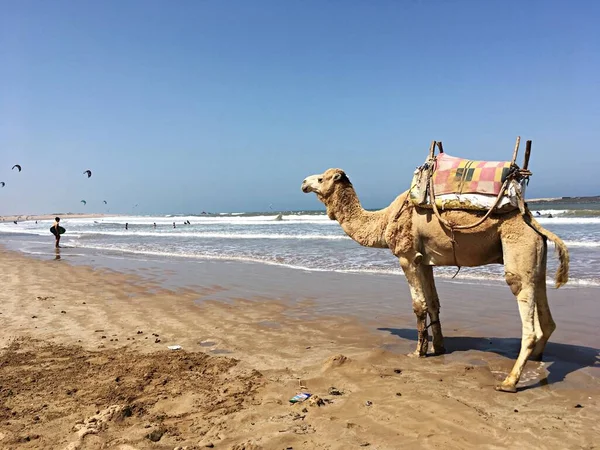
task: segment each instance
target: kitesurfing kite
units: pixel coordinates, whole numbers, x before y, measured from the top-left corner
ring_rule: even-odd
[[[88,179],[89,178],[93,175],[92,174],[91,170],[87,170],[83,172],[83,174],[87,174]]]
[[[107,201],[105,200],[102,202],[105,204],[107,204]]]
[[[4,182],[0,182],[0,187],[4,187],[6,183]]]
[[[85,206],[87,203],[85,200],[81,200],[81,204],[82,202]]]
[[[17,164],[13,166],[11,170],[14,170],[16,167],[20,173],[22,169],[20,165],[18,164]]]

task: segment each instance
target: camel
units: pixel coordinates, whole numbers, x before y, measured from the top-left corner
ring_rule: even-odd
[[[429,343],[428,327],[432,329],[432,351],[435,356],[445,353],[444,342],[439,312],[440,304],[434,281],[433,266],[480,266],[490,264],[504,264],[505,280],[516,298],[522,323],[522,339],[519,355],[510,373],[495,389],[506,392],[514,392],[528,358],[541,360],[546,343],[556,327],[550,312],[546,291],[547,238],[555,243],[559,261],[555,281],[557,289],[568,281],[569,256],[567,248],[560,238],[537,223],[527,208],[524,215],[518,210],[501,214],[493,214],[481,224],[473,228],[454,232],[454,245],[450,231],[441,224],[431,209],[416,206],[408,200],[409,191],[402,193],[387,207],[378,211],[367,211],[363,209],[351,182],[342,169],[329,169],[323,173],[307,177],[300,186],[304,193],[314,192],[319,200],[324,204],[329,218],[338,221],[345,233],[362,246],[378,248],[389,248],[398,259],[408,282],[417,323],[418,336],[417,347],[412,356],[423,357],[427,355]],[[472,224],[482,216],[476,212],[460,210],[441,211],[442,218],[452,224]],[[431,323],[426,325],[428,315]]]

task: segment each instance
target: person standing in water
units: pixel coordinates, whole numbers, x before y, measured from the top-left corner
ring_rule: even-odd
[[[153,224],[154,229],[156,229],[156,223]]]
[[[125,230],[128,230],[128,223],[126,223],[125,226]]]
[[[54,234],[56,239],[55,248],[61,248],[59,244],[61,235],[60,232],[60,226],[59,221],[60,223],[60,218],[56,216],[53,226],[52,225],[53,233]]]
[[[174,221],[173,224],[173,228],[176,228],[176,225]]]

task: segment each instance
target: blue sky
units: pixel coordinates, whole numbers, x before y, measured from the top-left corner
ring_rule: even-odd
[[[476,159],[509,160],[516,136],[533,140],[529,196],[600,195],[600,153],[595,147],[600,120],[600,32],[597,25],[600,3],[592,1],[375,1],[168,1],[138,0],[94,2],[24,0],[0,3],[0,180],[8,183],[0,192],[0,214],[69,211],[104,212],[103,199],[108,200],[112,212],[131,212],[135,203],[143,213],[185,213],[266,210],[271,202],[274,209],[319,209],[318,200],[299,191],[303,177],[335,166],[346,170],[366,208],[384,207],[409,185],[413,169],[424,160],[431,139],[442,140],[448,154]],[[22,174],[9,171],[15,162],[24,165]],[[81,172],[89,168],[95,173],[89,181]]]

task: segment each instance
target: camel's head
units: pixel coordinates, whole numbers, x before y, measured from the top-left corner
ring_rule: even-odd
[[[301,188],[304,193],[315,192],[320,199],[325,199],[335,192],[337,187],[351,185],[350,181],[345,173],[342,169],[336,169],[332,168],[327,170],[322,174],[312,175],[306,178],[303,182]]]
[[[317,198],[327,206],[327,200],[339,189],[350,186],[352,186],[347,176],[342,169],[327,169],[323,174],[312,175],[306,178],[303,182],[301,188],[304,193],[314,192],[317,196]]]

